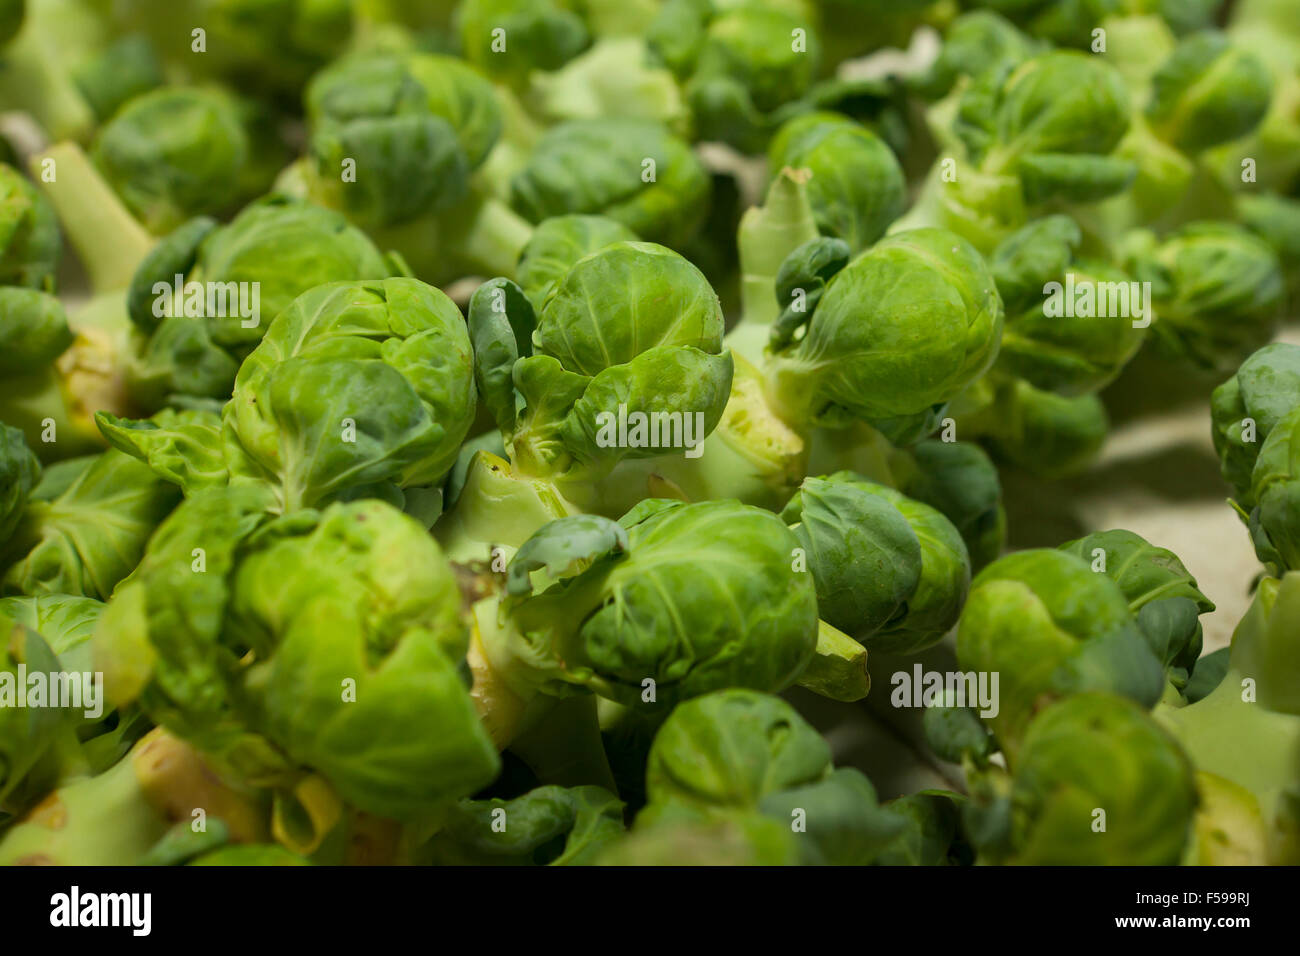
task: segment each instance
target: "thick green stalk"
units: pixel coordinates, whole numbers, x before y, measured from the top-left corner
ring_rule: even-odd
[[[97,295],[127,289],[138,266],[156,241],[130,213],[94,167],[86,153],[76,143],[64,142],[55,145],[31,160],[32,172],[54,207],[66,236],[72,244],[91,281],[92,292]]]

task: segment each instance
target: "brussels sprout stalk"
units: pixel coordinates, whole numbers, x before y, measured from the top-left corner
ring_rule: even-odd
[[[126,289],[139,265],[156,241],[131,214],[94,167],[85,151],[74,143],[64,142],[55,145],[31,160],[32,172],[51,202],[90,279],[93,293],[97,295]],[[52,172],[50,180],[44,175],[47,168]]]
[[[53,793],[10,828],[0,840],[0,860],[5,865],[120,865],[138,862],[179,819],[191,824],[198,819],[195,810],[201,810],[214,826],[224,822],[237,842],[254,842],[266,836],[267,809],[260,795],[230,786],[215,775],[190,747],[158,728],[139,740],[129,755],[101,775],[73,780]]]

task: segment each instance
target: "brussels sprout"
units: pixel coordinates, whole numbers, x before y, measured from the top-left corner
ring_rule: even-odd
[[[1127,597],[1111,577],[1093,571],[1083,559],[1065,551],[1038,549],[1009,554],[990,565],[974,578],[958,627],[957,654],[962,670],[999,674],[1000,698],[997,714],[986,719],[1013,766],[1035,713],[1050,700],[1089,690],[1113,691],[1149,708],[1160,699],[1165,681],[1162,666],[1130,611]]]
[[[292,101],[313,72],[342,53],[354,38],[354,5],[347,0],[138,0],[115,11],[122,26],[147,36],[169,72],[201,79],[217,79],[254,95]],[[201,22],[205,31],[205,50],[196,57],[191,30]]]
[[[116,40],[79,65],[73,74],[77,87],[101,123],[113,117],[123,105],[139,96],[163,85],[165,79],[162,66],[152,46],[144,35],[134,34]]]
[[[1037,220],[1008,237],[994,251],[989,262],[1007,313],[998,360],[999,367],[1037,387],[1071,397],[1099,390],[1115,378],[1140,347],[1151,318],[1128,276],[1105,263],[1078,260],[1076,256],[1083,237],[1077,224],[1067,216],[1056,215]],[[1049,310],[1049,302],[1062,303],[1062,296],[1071,297],[1063,312]],[[1087,296],[1083,303],[1076,302],[1076,289]],[[1054,297],[1048,292],[1053,282],[1057,291]]]
[[[1204,639],[1198,615],[1214,610],[1215,605],[1198,588],[1195,580],[1173,552],[1152,545],[1140,536],[1126,529],[1095,533],[1062,545],[1061,550],[1074,554],[1116,582],[1127,599],[1140,630],[1163,665],[1172,687],[1180,693],[1184,690],[1201,654]]]
[[[1300,594],[1300,576],[1290,572],[1281,578],[1263,578],[1250,608],[1233,634],[1228,670],[1213,692],[1185,707],[1162,705],[1155,713],[1181,743],[1199,772],[1221,778],[1223,785],[1214,787],[1210,796],[1229,797],[1233,808],[1227,822],[1220,813],[1201,822],[1205,825],[1231,826],[1240,840],[1242,827],[1255,832],[1246,839],[1266,844],[1251,862],[1294,864],[1300,855],[1300,812],[1294,800],[1295,782],[1300,773],[1300,699],[1297,695],[1297,641],[1293,618]],[[1222,800],[1214,800],[1207,809],[1211,814]],[[1225,785],[1232,793],[1223,795]]]
[[[170,231],[192,216],[221,211],[232,203],[251,147],[232,103],[221,93],[199,89],[167,88],[148,92],[130,101],[97,133],[91,156],[124,202],[149,230],[160,235]]]
[[[622,802],[609,792],[594,786],[573,787],[543,786],[512,800],[476,800],[457,803],[431,845],[432,862],[438,865],[586,865],[592,863],[602,850],[623,833]]]
[[[1277,329],[1285,296],[1279,261],[1269,245],[1243,228],[1232,224],[1203,222],[1188,225],[1158,243],[1148,235],[1133,236],[1127,255],[1130,272],[1138,279],[1152,283],[1156,321],[1153,331],[1165,349],[1203,368],[1230,373],[1256,349],[1267,343]]]
[[[647,43],[652,54],[667,65],[683,83],[693,115],[693,124],[698,138],[726,142],[746,152],[761,151],[781,109],[808,92],[820,68],[820,39],[807,11],[797,6],[771,2],[714,5],[696,0],[674,0],[663,5],[647,31]]]
[[[964,544],[950,521],[937,511],[898,492],[843,471],[825,478],[807,478],[781,514],[804,548],[816,586],[819,616],[870,648],[895,653],[915,652],[938,641],[956,624],[970,581],[970,563]]]
[[[111,702],[139,701],[149,715],[250,782],[292,792],[301,788],[305,772],[320,774],[327,786],[308,791],[318,803],[341,798],[362,811],[405,820],[426,819],[445,802],[469,795],[496,775],[499,760],[474,712],[461,671],[467,633],[453,571],[420,524],[381,501],[358,501],[268,520],[265,493],[254,486],[208,490],[186,500],[154,536],[134,578],[114,596],[95,636],[95,654]]]
[[[1260,560],[1274,568],[1276,573],[1300,568],[1300,538],[1297,534],[1296,497],[1300,490],[1296,480],[1300,456],[1300,406],[1292,408],[1273,428],[1261,446],[1252,471],[1249,498],[1255,504],[1248,514],[1248,522],[1256,553]]]
[[[905,829],[889,849],[877,857],[876,863],[884,866],[965,864],[972,861],[972,855],[961,831],[961,809],[964,799],[961,795],[945,790],[925,790],[889,801],[883,808],[904,821]]]
[[[975,434],[986,440],[997,458],[1014,464],[1039,477],[1058,478],[1081,472],[1095,459],[1105,441],[1109,428],[1109,419],[1101,401],[1094,393],[1070,398],[1038,389],[1022,379],[998,384],[989,410],[975,415],[973,420],[957,419],[963,434]]]
[[[983,450],[973,443],[925,440],[908,449],[906,463],[895,465],[899,489],[910,498],[930,506],[945,516],[960,534],[968,552],[972,571],[978,571],[998,557],[1003,549],[1006,533],[1006,514],[1002,504],[1001,484],[996,468]]]
[[[792,568],[797,539],[769,512],[726,501],[692,504],[650,499],[616,522],[588,515],[559,519],[543,527],[519,549],[508,567],[508,591],[497,614],[495,602],[480,603],[475,611],[486,664],[479,680],[503,683],[526,701],[540,692],[562,696],[581,686],[632,708],[651,712],[726,686],[776,691],[792,684],[812,659],[817,640],[816,594],[811,578]],[[530,574],[542,569],[555,584],[535,591]],[[712,569],[703,579],[700,567]]]
[[[925,226],[952,228],[986,254],[1046,208],[1063,204],[1091,204],[1127,191],[1137,174],[1136,164],[1115,154],[1130,126],[1130,99],[1120,72],[1099,57],[1068,51],[1043,53],[1014,67],[1009,62],[965,86],[943,138],[951,141],[956,155],[940,155],[911,211],[892,226],[894,232]]]
[[[1243,225],[1270,245],[1278,256],[1288,287],[1288,314],[1293,314],[1300,290],[1300,200],[1271,194],[1241,196],[1236,200],[1235,212]]]
[[[496,95],[488,81],[471,67],[455,58],[425,53],[361,53],[342,58],[315,76],[304,95],[312,132],[312,161],[308,174],[308,192],[314,200],[345,212],[351,220],[371,229],[391,226],[451,207],[467,197],[470,173],[482,164],[501,132],[502,118]]]
[[[466,0],[458,7],[456,16],[461,45],[468,61],[500,82],[519,84],[525,81],[532,70],[556,70],[587,47],[592,39],[584,20],[565,4],[547,0]]]
[[[575,120],[550,128],[537,143],[525,167],[511,180],[511,203],[518,212],[533,222],[568,213],[600,214],[620,222],[645,239],[680,248],[700,228],[707,210],[711,182],[689,147],[655,122],[631,119],[607,118],[598,120]]]
[[[938,56],[926,73],[914,81],[914,85],[929,98],[936,99],[949,93],[962,77],[978,78],[991,71],[1024,62],[1037,52],[1037,45],[1003,16],[990,10],[975,10],[960,15],[948,27]]]
[[[836,114],[817,112],[792,119],[777,132],[769,149],[769,165],[774,172],[786,167],[812,170],[807,186],[808,197],[818,229],[824,234],[844,240],[855,254],[875,242],[904,209],[905,187],[901,166],[884,142],[873,133],[849,119]]]
[[[986,840],[980,848],[989,861],[1035,865],[1172,865],[1180,860],[1197,803],[1193,767],[1172,737],[1131,701],[1105,693],[1082,693],[1051,704],[1033,719],[1012,768],[1013,775],[1006,793],[991,797],[978,783],[967,810],[968,828]],[[1004,814],[1005,826],[993,828],[997,838],[990,841],[986,820]]]
[[[61,249],[58,222],[48,201],[12,167],[0,162],[0,286],[17,286],[52,291]]]
[[[1260,349],[1243,362],[1235,374],[1215,389],[1211,402],[1213,426],[1212,435],[1224,478],[1232,486],[1236,500],[1248,512],[1255,504],[1251,491],[1252,476],[1261,447],[1275,428],[1300,402],[1300,346],[1274,342]]]
[[[608,217],[576,214],[552,217],[541,221],[521,253],[517,273],[518,282],[536,312],[540,312],[555,289],[578,261],[614,243],[636,241],[638,237],[624,225]],[[529,337],[523,335],[521,342]]]
[[[4,546],[23,515],[30,493],[37,484],[40,476],[40,465],[26,444],[20,431],[0,422],[0,547]]]
[[[238,364],[261,339],[272,322],[298,295],[323,282],[344,279],[383,279],[396,271],[362,232],[348,225],[343,216],[312,204],[275,195],[250,205],[228,225],[214,229],[211,221],[197,220],[186,224],[162,241],[142,264],[132,280],[128,298],[131,320],[145,337],[138,358],[129,370],[133,399],[147,411],[154,411],[177,396],[228,399]]]
[[[555,283],[537,314],[521,288],[502,278],[483,284],[471,300],[469,326],[475,349],[477,384],[505,439],[511,463],[483,454],[471,467],[460,499],[438,528],[439,537],[454,559],[485,558],[493,545],[516,548],[545,521],[579,510],[615,511],[622,484],[611,472],[621,460],[694,453],[721,418],[731,384],[732,358],[722,348],[723,319],[717,298],[704,276],[680,255],[652,243],[616,242],[579,258]],[[499,507],[503,498],[515,502],[508,511]]]
[[[66,488],[55,490],[38,483],[30,492],[30,500],[7,541],[0,542],[0,593],[84,595],[106,601],[118,583],[134,569],[152,532],[175,505],[179,496],[176,489],[131,457],[111,449],[97,456]]]
[[[1240,138],[1256,127],[1267,111],[1272,90],[1272,80],[1264,63],[1254,54],[1234,47],[1223,34],[1206,31],[1185,38],[1152,77],[1152,95],[1146,109],[1147,120],[1160,138],[1189,153]]]
[[[706,825],[717,818],[742,820],[755,813],[785,826],[800,861],[812,864],[848,865],[868,863],[893,843],[905,829],[902,820],[878,807],[873,786],[858,770],[832,768],[830,751],[824,740],[785,701],[753,691],[734,689],[710,694],[677,706],[656,734],[647,765],[648,804],[638,817],[632,835],[678,825]]]
[[[798,317],[809,324],[802,338],[790,341],[795,329],[778,322],[773,334],[773,357],[767,368],[774,408],[786,423],[843,425],[855,419],[868,420],[891,438],[912,427],[905,422],[924,413],[938,423],[935,414],[989,368],[996,355],[1004,315],[992,275],[975,249],[959,237],[943,230],[927,229],[891,236],[857,258],[831,280],[813,312]]]
[[[403,501],[401,489],[434,485],[446,475],[473,420],[475,405],[472,350],[461,314],[444,294],[414,279],[397,278],[377,281],[325,283],[299,296],[277,319],[239,369],[232,398],[221,413],[166,411],[147,421],[128,421],[104,414],[96,418],[107,439],[189,492],[213,485],[254,484],[268,490],[274,511],[288,512],[366,493]]]

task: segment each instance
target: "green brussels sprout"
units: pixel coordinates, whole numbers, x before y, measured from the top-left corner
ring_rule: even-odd
[[[52,292],[61,249],[60,232],[54,212],[47,199],[16,170],[0,162],[0,286],[19,286]]]
[[[905,830],[888,849],[877,857],[876,863],[886,866],[912,865],[927,866],[972,863],[972,855],[961,831],[961,809],[964,799],[961,795],[946,790],[924,790],[892,800],[883,808],[904,821]]]
[[[180,498],[175,488],[133,458],[110,448],[85,465],[66,487],[51,486],[42,481],[31,489],[28,503],[7,541],[0,542],[0,594],[55,594],[84,595],[106,601],[118,583],[134,569],[151,534]]]
[[[188,492],[214,485],[255,484],[268,491],[274,511],[289,512],[367,493],[402,502],[402,489],[435,485],[448,473],[475,414],[472,350],[461,313],[443,293],[414,279],[397,278],[377,281],[325,283],[302,294],[277,319],[239,369],[232,398],[221,413],[163,411],[152,420],[131,421],[104,414],[96,418],[106,438]]]
[[[1300,200],[1269,193],[1258,195],[1246,195],[1238,197],[1235,204],[1235,211],[1241,224],[1268,243],[1278,256],[1287,282],[1289,299],[1288,314],[1293,314],[1300,290]]]
[[[1216,606],[1198,588],[1195,580],[1176,555],[1166,549],[1157,547],[1131,531],[1114,530],[1095,533],[1062,545],[1061,550],[1074,554],[1114,580],[1120,587],[1143,635],[1164,667],[1172,688],[1181,693],[1185,689],[1201,654],[1204,639],[1199,615],[1212,611]]]
[[[1164,348],[1200,367],[1228,373],[1273,337],[1282,314],[1284,287],[1279,261],[1269,245],[1242,227],[1230,223],[1204,222],[1187,225],[1158,243],[1149,235],[1135,235],[1127,252],[1130,272],[1139,280],[1151,282],[1157,319],[1153,330]]]
[[[993,404],[994,423],[989,430],[977,429],[999,459],[1012,463],[1039,477],[1055,479],[1081,472],[1095,459],[1105,441],[1109,428],[1109,419],[1103,404],[1095,393],[1069,398],[1036,388],[1024,380],[1014,380],[998,388]]]
[[[952,523],[961,536],[968,552],[972,571],[977,572],[1001,555],[1006,535],[1006,518],[998,472],[986,453],[976,444],[969,442],[949,442],[931,439],[920,442],[908,449],[905,467],[894,466],[899,473],[899,489],[910,498],[936,509]]]
[[[133,400],[146,411],[155,411],[177,395],[227,400],[240,361],[258,344],[273,319],[302,293],[323,282],[345,279],[382,279],[395,273],[394,267],[361,231],[349,225],[341,215],[309,203],[274,194],[249,206],[227,225],[215,228],[210,220],[192,220],[159,243],[136,271],[127,296],[131,321],[144,338],[128,372]]]
[[[779,325],[774,330],[772,359],[767,368],[774,408],[785,422],[842,426],[856,419],[867,420],[893,439],[908,428],[891,426],[923,413],[931,418],[989,368],[996,356],[1004,318],[994,279],[974,248],[954,234],[935,228],[891,236],[854,260],[831,280],[813,313],[801,315],[808,324],[804,337],[791,342],[795,329]]]
[[[1049,705],[1032,721],[1013,766],[1008,792],[990,799],[977,787],[967,810],[969,828],[987,838],[993,834],[977,825],[999,814],[1006,822],[994,830],[997,837],[979,848],[989,861],[1033,865],[1173,865],[1180,860],[1197,804],[1193,767],[1174,739],[1133,702],[1105,693],[1081,693]]]
[[[1149,301],[1144,304],[1137,285],[1122,272],[1104,263],[1076,259],[1083,233],[1069,216],[1056,215],[1039,219],[1008,237],[995,250],[989,262],[1007,313],[998,359],[999,367],[1037,387],[1071,397],[1094,392],[1110,383],[1139,349],[1151,320]]]
[[[507,595],[499,602],[482,602],[475,611],[489,676],[526,700],[540,692],[565,696],[581,686],[636,710],[655,711],[723,687],[745,687],[774,692],[791,685],[811,661],[818,638],[816,595],[811,577],[792,568],[796,537],[772,513],[727,501],[691,503],[649,499],[617,523],[591,515],[561,518],[545,526],[520,547],[507,568]],[[529,574],[544,568],[554,585],[536,590]]]
[[[574,787],[542,786],[512,800],[499,799],[462,801],[453,808],[431,844],[431,862],[438,865],[587,865],[623,833],[623,803],[605,789],[593,786]]]
[[[167,233],[192,216],[221,211],[237,199],[236,190],[250,147],[236,110],[224,94],[200,89],[170,87],[145,93],[128,102],[97,134],[91,156],[131,211],[154,233]]]
[[[25,443],[22,432],[0,422],[0,547],[4,546],[23,515],[31,492],[38,483],[40,476],[40,464]]]
[[[458,7],[456,17],[461,46],[468,61],[498,81],[514,85],[523,84],[533,70],[555,70],[587,48],[592,38],[582,18],[565,4],[549,0],[466,0]]]
[[[957,656],[962,670],[998,674],[1000,689],[998,712],[985,718],[1013,766],[1035,713],[1048,701],[1085,691],[1098,690],[1117,693],[1149,708],[1161,698],[1165,682],[1163,668],[1134,618],[1124,593],[1108,575],[1093,571],[1083,559],[1066,551],[1036,549],[1014,553],[995,561],[974,578],[958,627]]]
[[[547,218],[539,224],[521,253],[517,273],[518,283],[531,303],[535,312],[540,312],[555,289],[578,261],[588,255],[618,242],[637,241],[637,235],[621,223],[603,216],[573,214]]]
[[[943,514],[898,492],[845,471],[824,478],[807,478],[780,515],[800,541],[816,586],[819,616],[869,648],[894,653],[911,653],[937,642],[956,624],[970,581],[970,561],[959,533]]]
[[[815,25],[804,8],[777,3],[757,2],[716,6],[696,0],[679,0],[662,5],[645,38],[651,54],[670,68],[682,82],[691,108],[694,131],[701,138],[726,142],[746,152],[760,151],[775,125],[780,109],[806,95],[818,73],[820,60],[820,42]]]
[[[774,173],[785,167],[811,169],[812,175],[806,186],[816,225],[823,234],[844,240],[855,254],[875,243],[904,209],[905,185],[902,170],[895,156],[878,136],[846,117],[831,113],[813,112],[790,120],[775,134],[769,149],[769,166]]]
[[[1241,138],[1257,126],[1267,111],[1272,91],[1272,79],[1263,61],[1252,53],[1235,47],[1224,34],[1208,31],[1184,38],[1152,77],[1152,96],[1146,108],[1146,116],[1154,131],[1161,139],[1188,153],[1194,153],[1216,145]]]
[[[1212,435],[1224,478],[1232,487],[1237,504],[1248,512],[1255,504],[1251,491],[1252,477],[1261,447],[1275,428],[1300,402],[1300,346],[1273,342],[1261,348],[1243,362],[1237,372],[1214,390],[1211,400]]]
[[[33,289],[0,285],[0,313],[4,320],[0,328],[0,371],[18,378],[33,369],[51,365],[74,341],[62,303],[52,295]],[[16,394],[12,398],[21,406],[23,396]]]
[[[622,240],[580,257],[555,283],[538,314],[521,288],[505,279],[494,279],[477,289],[470,303],[469,326],[475,353],[477,385],[502,434],[510,463],[482,451],[471,464],[457,505],[441,522],[437,534],[453,559],[486,558],[492,545],[516,548],[546,521],[582,510],[617,514],[625,490],[614,467],[625,460],[670,458],[699,454],[700,444],[717,425],[726,405],[733,372],[731,355],[722,349],[723,318],[717,297],[703,275],[685,259],[663,246]]]
[[[1016,66],[1028,59],[1037,52],[1037,45],[1003,16],[990,10],[973,10],[958,16],[947,28],[939,55],[922,77],[914,81],[914,85],[930,99],[937,99],[948,94],[962,77],[976,78],[1007,65]]]
[[[1296,500],[1300,487],[1296,480],[1300,463],[1300,406],[1292,408],[1272,429],[1262,444],[1252,472],[1249,498],[1255,504],[1248,514],[1248,523],[1257,556],[1279,573],[1300,568],[1300,538],[1297,534]]]
[[[292,101],[314,71],[343,53],[354,37],[354,5],[348,0],[138,0],[115,11],[121,27],[147,35],[168,72],[225,82],[238,89],[260,97]],[[191,30],[201,23],[205,32],[205,50],[196,56]]]
[[[359,53],[340,59],[315,76],[304,95],[312,134],[312,161],[308,168],[308,192],[318,203],[343,211],[351,220],[371,229],[396,225],[456,205],[468,195],[470,173],[484,161],[502,131],[502,116],[495,92],[485,77],[456,58],[426,53]]]
[[[165,80],[161,62],[147,38],[137,33],[119,38],[79,65],[73,74],[76,85],[100,122],[108,122],[124,104],[164,84]]]
[[[307,774],[319,774],[329,790],[359,810],[401,820],[429,819],[444,803],[469,795],[494,777],[500,764],[472,705],[462,671],[468,634],[454,573],[422,525],[379,500],[356,501],[269,519],[265,491],[244,486],[210,489],[187,499],[153,537],[134,578],[114,595],[96,633],[94,652],[111,702],[138,701],[150,716],[250,783],[293,791]]]
[[[1214,691],[1184,707],[1163,705],[1155,712],[1184,748],[1199,772],[1214,775],[1246,793],[1235,793],[1240,813],[1258,819],[1266,860],[1252,861],[1293,866],[1300,858],[1300,811],[1295,802],[1295,781],[1300,778],[1300,696],[1296,691],[1300,652],[1293,616],[1300,596],[1300,575],[1288,572],[1281,579],[1266,577],[1260,582],[1251,606],[1233,634],[1227,672]]]
[[[511,181],[511,202],[515,210],[534,223],[566,213],[600,214],[620,222],[644,239],[680,248],[699,230],[707,212],[711,181],[689,147],[656,122],[635,119],[607,118],[596,120],[575,120],[554,126],[540,138],[526,164]]]
[[[1091,204],[1125,192],[1137,176],[1137,164],[1116,153],[1130,127],[1130,99],[1121,73],[1099,57],[1071,51],[1053,51],[1036,56],[1016,66],[1007,63],[966,85],[940,138],[951,143],[953,154],[939,156],[911,210],[891,227],[896,232],[928,225],[953,229],[986,254],[1041,212],[1065,204]]]
[[[903,820],[879,808],[871,782],[857,770],[832,768],[829,747],[819,734],[783,700],[750,690],[730,689],[703,696],[675,707],[654,738],[646,770],[648,804],[638,817],[632,834],[647,828],[651,833],[674,822],[703,823],[717,817],[742,819],[755,812],[787,827],[800,861],[816,865],[860,865],[870,862],[898,838],[904,828]]]

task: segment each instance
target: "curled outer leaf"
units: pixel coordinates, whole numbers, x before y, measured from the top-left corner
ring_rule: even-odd
[[[544,568],[553,579],[567,578],[579,573],[596,560],[623,553],[628,547],[627,531],[617,522],[595,515],[573,515],[550,522],[525,542],[507,567],[507,592],[513,596],[527,595],[532,592],[531,573]]]
[[[173,285],[176,275],[187,276],[197,260],[202,243],[219,225],[212,217],[200,216],[189,220],[172,231],[150,250],[135,272],[127,291],[127,312],[133,323],[142,330],[151,331],[162,321],[154,312],[154,303],[158,297],[153,287],[158,283]]]
[[[479,393],[502,432],[512,431],[516,423],[517,401],[513,380],[514,365],[520,357],[530,355],[532,350],[531,337],[537,321],[532,305],[520,286],[507,279],[497,278],[480,285],[471,298],[468,316],[468,327],[475,360],[475,378]]]
[[[778,304],[783,310],[774,323],[770,338],[771,348],[781,349],[792,339],[798,328],[810,321],[828,282],[847,265],[851,255],[850,247],[842,240],[830,237],[819,237],[801,245],[791,252],[782,263],[776,277],[775,291]]]

